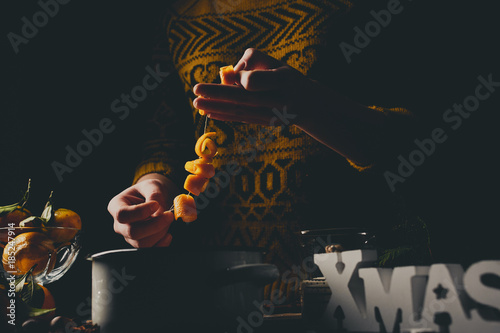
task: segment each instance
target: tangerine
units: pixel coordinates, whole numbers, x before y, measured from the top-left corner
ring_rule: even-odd
[[[21,206],[17,206],[16,209],[0,217],[0,228],[7,227],[19,227],[19,223],[28,217],[32,215],[29,210]],[[8,243],[8,233],[5,229],[0,232],[0,242]],[[19,231],[22,232],[24,231]]]
[[[44,309],[50,309],[55,308],[55,300],[52,294],[47,287],[44,286],[40,284],[38,284],[39,289],[35,288],[35,291],[30,305],[37,308]],[[37,290],[41,290],[38,293]]]
[[[54,298],[51,292],[44,286],[40,284],[37,284],[34,289],[33,295],[29,305],[34,308],[41,309],[56,309],[56,303]],[[55,316],[55,310],[50,312],[35,317],[43,320],[48,321],[52,320]]]
[[[37,265],[32,272],[33,275],[37,275],[43,272],[48,265],[48,272],[50,272],[55,264],[55,256],[56,254],[54,244],[52,240],[44,234],[40,232],[26,232],[17,236],[6,245],[2,257],[2,261],[4,269],[14,275],[22,275],[26,273],[35,265]]]
[[[71,210],[64,208],[58,208],[54,213],[54,218],[50,226],[55,227],[62,228],[60,229],[55,228],[47,230],[47,235],[56,243],[61,243],[71,241],[75,237],[79,230],[81,230],[82,224],[80,216],[75,212]]]

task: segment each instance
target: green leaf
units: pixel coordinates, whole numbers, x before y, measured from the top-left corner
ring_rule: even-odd
[[[32,276],[30,274],[29,281],[26,285],[25,284],[20,294],[20,296],[24,303],[28,304],[32,301],[34,293],[35,287]]]
[[[42,227],[46,225],[47,221],[46,219],[41,217],[35,216],[30,216],[20,222],[19,225],[21,227]]]
[[[14,204],[0,207],[0,217],[8,214],[15,210],[19,207],[19,204],[17,203]]]
[[[22,198],[19,202],[12,204],[0,207],[0,217],[6,215],[15,210],[19,207],[24,208],[24,207],[27,202],[29,198],[29,194],[31,185],[31,179],[29,179],[27,187],[27,189],[24,194]]]
[[[51,191],[51,192],[45,206],[43,211],[41,215],[41,218],[45,220],[44,226],[45,225],[53,220],[54,212],[53,195],[53,191]]]
[[[383,266],[388,265],[389,265],[398,259],[405,255],[409,253],[412,249],[408,247],[397,247],[399,248],[388,249],[384,251],[382,255],[379,256],[379,264]]]
[[[20,293],[23,289],[27,278],[30,276],[31,276],[32,272],[37,265],[36,263],[29,271],[22,276],[18,278],[16,278],[15,287],[15,291],[16,293]],[[30,279],[31,281],[33,280],[31,279]]]
[[[30,317],[34,317],[43,315],[51,312],[56,310],[56,308],[46,309],[35,308],[28,305],[27,306],[28,312]]]

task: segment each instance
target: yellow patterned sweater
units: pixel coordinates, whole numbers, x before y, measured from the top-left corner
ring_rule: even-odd
[[[207,120],[207,131],[216,131],[219,153],[213,161],[218,171],[224,171],[230,163],[239,171],[227,181],[223,172],[210,181],[218,187],[200,203],[200,218],[189,227],[191,237],[186,241],[195,246],[200,243],[221,246],[237,246],[260,247],[267,249],[266,261],[277,264],[285,278],[275,283],[292,301],[297,293],[297,280],[289,277],[297,275],[301,254],[297,232],[304,228],[361,226],[372,226],[378,221],[386,222],[388,208],[385,185],[382,177],[374,177],[357,171],[344,159],[294,127],[275,128],[264,132],[260,126]],[[206,119],[198,114],[192,105],[193,96],[192,89],[198,82],[219,83],[219,67],[237,62],[247,48],[253,47],[285,62],[309,76],[319,73],[317,79],[323,75],[321,68],[327,70],[332,67],[321,65],[337,59],[331,53],[330,39],[333,30],[338,28],[336,21],[347,15],[354,5],[349,0],[271,0],[267,1],[219,0],[177,1],[170,6],[158,32],[153,61],[164,72],[171,72],[158,90],[154,102],[157,106],[147,122],[144,159],[137,168],[134,181],[144,174],[158,172],[170,177],[181,188],[186,175],[183,166],[186,161],[194,159],[194,142],[203,133]]]

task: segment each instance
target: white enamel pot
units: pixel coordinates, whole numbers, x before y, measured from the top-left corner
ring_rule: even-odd
[[[177,332],[186,331],[225,332],[235,331],[237,325],[251,313],[259,310],[259,306],[263,301],[263,287],[277,279],[279,275],[277,266],[263,263],[263,249],[208,249],[192,251],[182,251],[170,248],[153,248],[151,249],[125,249],[108,251],[95,254],[88,259],[92,261],[92,323],[99,325],[101,333],[153,332]]]

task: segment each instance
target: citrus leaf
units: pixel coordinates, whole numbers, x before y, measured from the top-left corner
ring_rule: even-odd
[[[0,217],[8,214],[15,210],[19,207],[18,203],[16,203],[14,204],[0,207]]]
[[[45,219],[45,224],[50,223],[51,220],[53,220],[54,212],[53,197],[52,199],[53,193],[53,191],[51,191],[51,192],[41,215],[42,220],[43,219]]]
[[[23,290],[26,279],[30,276],[32,272],[37,265],[36,263],[29,271],[22,276],[18,278],[16,278],[15,287],[15,292],[18,293],[22,291]]]
[[[31,179],[29,179],[27,187],[27,189],[24,194],[20,201],[16,203],[0,207],[0,217],[6,215],[11,212],[19,208],[20,206],[22,209],[27,202],[29,198],[29,194],[31,185]]]
[[[36,216],[30,216],[21,221],[19,224],[20,227],[43,227],[47,222],[48,221],[44,218]]]
[[[27,284],[25,284],[20,294],[20,296],[23,302],[27,304],[31,303],[34,294],[35,284],[33,283],[33,279],[31,275],[30,274],[29,281]]]
[[[28,305],[27,306],[28,312],[30,317],[34,317],[43,315],[51,312],[56,310],[56,308],[46,309],[35,308]]]

